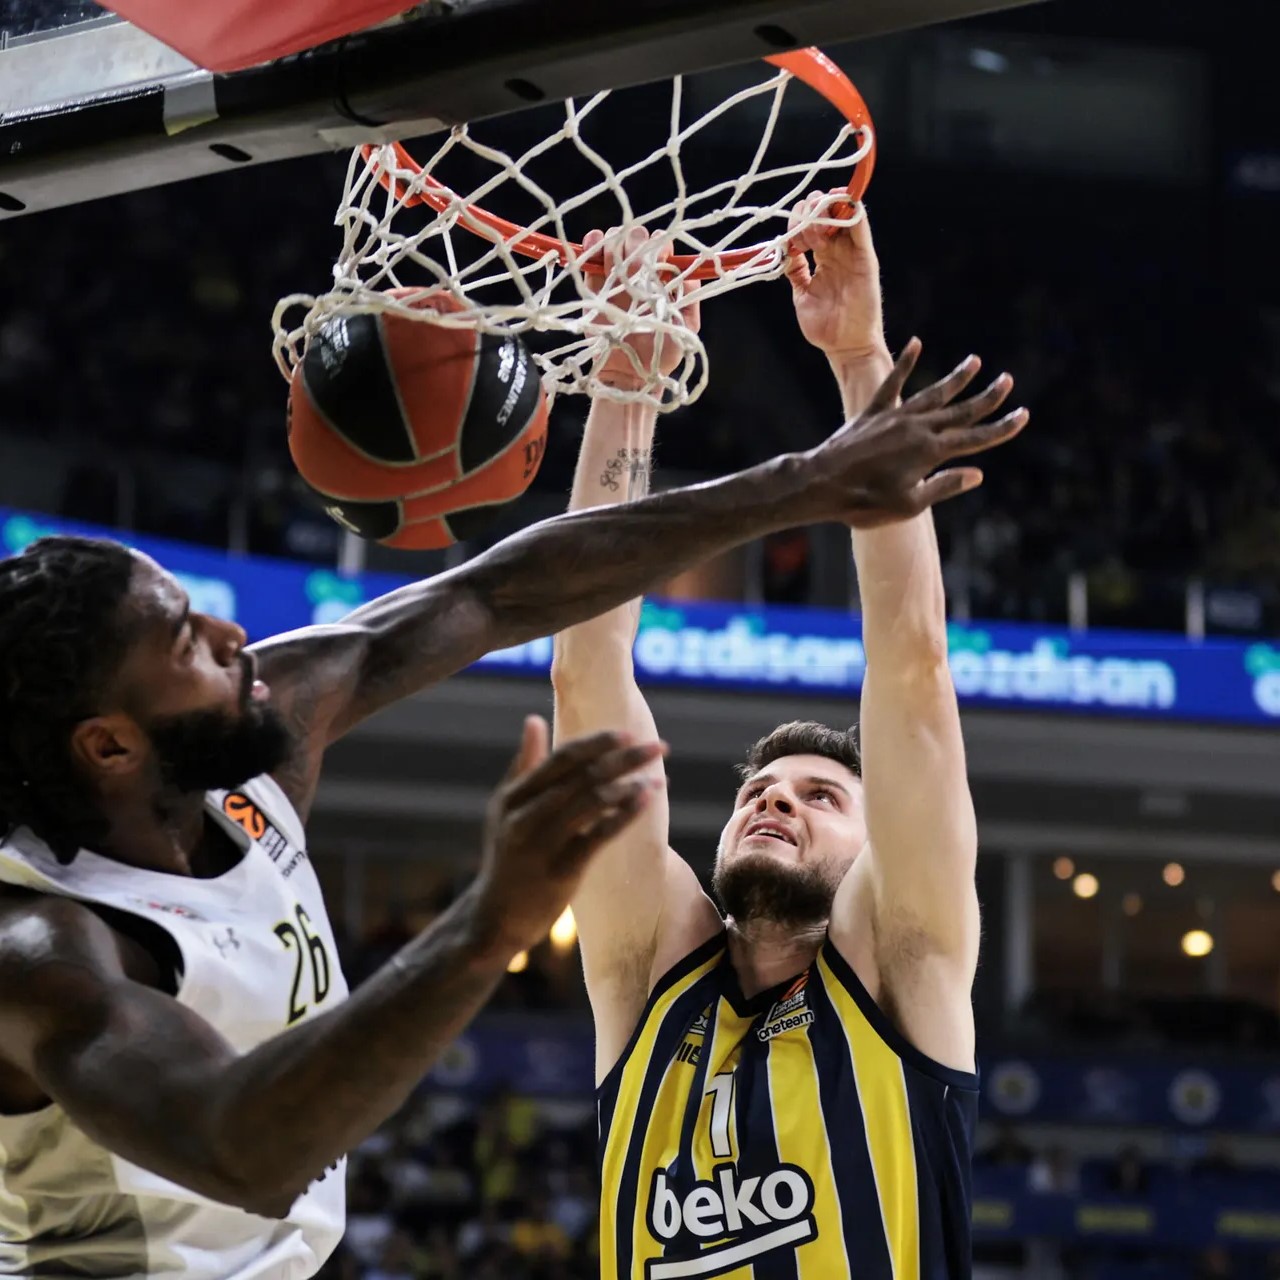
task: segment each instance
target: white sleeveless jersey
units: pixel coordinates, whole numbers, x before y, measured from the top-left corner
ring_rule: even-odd
[[[0,881],[108,906],[158,924],[173,938],[183,958],[177,997],[242,1053],[343,1000],[348,992],[298,814],[274,780],[262,776],[230,792],[209,792],[206,807],[246,853],[234,868],[214,879],[196,879],[131,867],[84,850],[64,867],[28,829],[21,828],[0,845]],[[293,1280],[316,1272],[342,1237],[345,1218],[345,1160],[332,1168],[295,1202],[287,1219],[276,1221],[220,1204],[134,1165],[95,1143],[55,1104],[34,1113],[0,1117],[0,1275],[111,1278],[154,1276],[186,1280]]]

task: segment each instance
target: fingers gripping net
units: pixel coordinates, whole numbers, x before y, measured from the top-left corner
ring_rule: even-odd
[[[616,170],[586,136],[586,127],[610,94],[602,91],[581,105],[567,100],[561,127],[514,157],[475,138],[468,126],[455,127],[420,168],[398,144],[358,149],[350,160],[344,198],[335,220],[344,233],[332,290],[321,296],[293,295],[279,302],[274,317],[276,363],[288,378],[311,335],[339,314],[389,312],[420,322],[526,335],[548,394],[579,392],[653,404],[666,411],[695,400],[707,385],[706,349],[688,321],[687,292],[696,287],[701,302],[748,283],[777,278],[787,268],[789,236],[811,225],[836,228],[854,225],[863,213],[844,188],[807,205],[797,219],[792,209],[811,192],[845,184],[873,150],[871,124],[845,121],[816,160],[770,159],[792,74],[783,68],[687,123],[682,120],[683,81],[672,81],[668,137],[646,157]],[[765,107],[762,135],[742,173],[696,189],[685,158],[693,140],[735,127],[734,116],[751,103]],[[546,190],[533,172],[565,170],[551,154],[568,147],[595,180],[569,198]],[[464,196],[444,185],[434,175],[458,159],[488,175]],[[452,296],[459,309],[444,313],[412,307],[413,297],[440,290]],[[602,242],[587,250],[569,234],[572,223],[612,228]],[[521,227],[487,212],[504,198],[534,212]],[[611,355],[613,371],[625,359],[636,376],[621,386],[600,379]],[[654,170],[661,170],[662,198],[653,200]]]

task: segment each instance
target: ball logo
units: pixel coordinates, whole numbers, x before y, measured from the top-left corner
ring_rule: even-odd
[[[326,505],[323,509],[328,516],[351,533],[359,535],[360,531],[356,525],[350,520],[342,509],[335,505]]]
[[[646,1280],[671,1280],[686,1276],[715,1276],[750,1264],[751,1260],[779,1247],[798,1245],[816,1238],[818,1231],[813,1215],[814,1188],[807,1174],[796,1166],[783,1163],[766,1174],[741,1177],[733,1163],[716,1166],[710,1178],[674,1189],[664,1168],[655,1172],[646,1212],[651,1236],[667,1246],[663,1256],[646,1262]],[[712,1248],[702,1248],[702,1241],[725,1241]]]
[[[504,383],[510,381],[510,388],[496,416],[496,422],[500,425],[506,425],[523,391],[528,377],[528,356],[526,350],[509,339],[503,346],[500,356],[498,375],[500,381]]]
[[[498,380],[504,384],[510,381],[517,354],[517,348],[515,342],[509,338],[503,342],[499,354],[499,362],[497,374]]]
[[[261,811],[245,795],[235,792],[229,792],[225,797],[223,803],[223,812],[254,840],[261,840],[267,830],[267,820]]]
[[[338,371],[345,362],[350,349],[350,336],[346,319],[342,317],[336,317],[325,323],[319,331],[323,340],[317,348],[326,371],[333,373]]]

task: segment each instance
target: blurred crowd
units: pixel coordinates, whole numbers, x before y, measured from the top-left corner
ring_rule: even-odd
[[[577,947],[558,948],[548,939],[525,955],[524,964],[506,975],[486,1007],[491,1010],[534,1013],[585,1012],[588,1008]],[[354,937],[344,926],[339,916],[332,920],[344,974],[353,987],[370,976],[427,926],[452,897],[443,894],[425,908],[407,912],[396,906],[370,927]]]
[[[926,374],[943,372],[972,348],[1018,376],[1017,398],[1033,407],[1033,426],[1016,445],[991,458],[983,491],[945,509],[941,521],[950,590],[977,617],[1055,620],[1065,615],[1069,574],[1084,575],[1091,623],[1180,629],[1186,619],[1186,579],[1203,576],[1208,629],[1263,634],[1276,624],[1280,557],[1280,436],[1273,429],[1280,389],[1279,331],[1259,305],[1212,283],[1212,263],[1181,261],[1179,240],[1137,217],[1083,239],[1039,212],[1000,215],[995,207],[948,211],[944,225],[888,192],[874,210],[884,272],[889,340],[924,335]],[[324,288],[338,235],[330,225],[344,160],[326,157],[153,190],[0,224],[0,284],[8,301],[0,325],[0,501],[238,549],[333,562],[339,531],[311,503],[288,463],[283,427],[285,387],[270,358],[269,319],[277,297],[292,290]],[[793,329],[783,287],[761,286],[709,307],[705,328],[714,377],[706,398],[660,432],[658,464],[684,477],[714,475],[815,439],[836,412],[825,376]],[[582,406],[563,401],[526,519],[560,508],[570,483]],[[803,604],[814,591],[808,534],[772,538],[761,561],[764,599]]]
[[[1280,1055],[1280,1016],[1273,1003],[1262,1004],[1238,995],[1173,994],[1154,988],[1144,991],[1102,990],[1083,974],[1078,985],[1064,988],[1040,983],[1017,1009],[1005,1010],[1002,989],[985,1001],[980,985],[975,1008],[981,1041],[989,1049],[998,1045],[1029,1051],[1073,1049],[1080,1051],[1254,1055]],[[371,917],[363,929],[351,930],[344,926],[335,895],[333,920],[344,971],[353,985],[367,978],[431,922],[451,902],[456,886],[447,881],[419,900],[366,905]],[[588,1009],[577,947],[571,940],[559,945],[548,939],[528,953],[520,970],[508,973],[493,998],[492,1009],[515,1013],[586,1014]]]
[[[1017,377],[1015,398],[1033,409],[1033,425],[1014,446],[983,459],[987,482],[973,499],[941,514],[949,539],[950,590],[966,589],[974,617],[1054,619],[1064,607],[1063,583],[1071,572],[1085,575],[1090,624],[1180,629],[1184,624],[1187,577],[1205,579],[1210,630],[1267,631],[1279,622],[1274,584],[1280,576],[1280,435],[1280,345],[1263,312],[1225,290],[1208,259],[1186,262],[1182,243],[1135,215],[1127,228],[1120,216],[1111,236],[1082,230],[1074,215],[1065,225],[1041,222],[1021,241],[1004,226],[987,226],[925,264],[916,260],[901,237],[881,230],[890,332],[929,335],[940,373],[972,347]]]
[[[1280,1169],[1242,1160],[1228,1134],[1180,1138],[1157,1134],[1111,1136],[1101,1133],[1084,1142],[1080,1133],[1030,1135],[1007,1123],[996,1128],[978,1150],[974,1161],[976,1196],[981,1199],[1028,1192],[1035,1196],[1083,1197],[1096,1204],[1141,1204],[1160,1197],[1192,1202],[1203,1197],[1220,1197],[1242,1209],[1268,1213],[1280,1196]],[[1040,1269],[1061,1280],[1280,1280],[1280,1249],[1262,1244],[1234,1249],[1219,1245],[1196,1250],[1076,1242],[1052,1254],[1052,1264]],[[1027,1268],[1029,1248],[1022,1242],[981,1244],[974,1250],[979,1272],[1020,1274]]]
[[[599,1270],[594,1109],[591,1103],[552,1103],[505,1093],[480,1101],[456,1093],[421,1091],[399,1114],[350,1156],[349,1225],[345,1241],[321,1274],[329,1280],[572,1280],[595,1280]],[[1168,1135],[1026,1133],[1005,1123],[981,1137],[975,1163],[975,1195],[979,1202],[1012,1195],[1083,1197],[1094,1203],[1141,1203],[1153,1198],[1215,1196],[1264,1213],[1280,1199],[1280,1171],[1240,1157],[1228,1135],[1181,1139]],[[1262,1245],[1235,1250],[1217,1246],[1198,1251],[1078,1243],[1055,1247],[1036,1264],[1026,1242],[980,1242],[975,1249],[978,1276],[1056,1280],[1280,1280],[1280,1250]]]
[[[477,1104],[458,1095],[424,1092],[350,1156],[348,1184],[348,1227],[344,1243],[320,1275],[335,1280],[517,1280],[594,1280],[598,1276],[597,1187],[594,1170],[595,1114],[590,1098],[575,1105],[548,1105],[507,1093]]]
[[[990,1030],[995,1035],[1016,1039],[1021,1043],[1054,1046],[1069,1044],[1085,1048],[1104,1045],[1107,1049],[1145,1051],[1178,1049],[1257,1053],[1280,1053],[1280,1019],[1275,1010],[1246,1000],[1217,996],[1167,996],[1130,994],[1117,991],[1042,989],[1034,992],[1020,1010]]]

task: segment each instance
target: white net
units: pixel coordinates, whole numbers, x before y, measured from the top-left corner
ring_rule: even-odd
[[[276,360],[286,379],[300,361],[309,337],[334,316],[385,311],[419,322],[519,333],[529,342],[548,394],[577,392],[651,402],[665,411],[696,400],[707,383],[707,357],[699,335],[688,327],[679,300],[695,278],[703,302],[750,282],[776,278],[785,271],[791,209],[811,192],[844,185],[872,148],[871,128],[842,121],[818,158],[794,160],[795,136],[779,149],[790,71],[777,70],[686,122],[684,79],[672,80],[666,140],[646,155],[614,169],[586,127],[611,94],[563,103],[562,126],[515,155],[480,141],[468,126],[455,127],[418,167],[394,144],[354,152],[336,222],[344,235],[331,290],[320,296],[297,294],[280,300],[273,318]],[[761,135],[737,173],[697,187],[689,155],[692,140],[742,142],[743,119]],[[800,225],[849,226],[863,215],[839,190],[808,208]],[[627,351],[639,385],[622,387],[600,381],[604,362],[619,348]],[[445,314],[412,306],[413,295],[391,296],[390,289],[448,292],[460,307]],[[571,238],[570,225],[584,223],[614,229],[589,253]],[[434,177],[452,164],[480,178],[464,195]],[[590,177],[574,195],[546,189],[575,171]],[[652,355],[642,363],[630,339],[650,335]],[[493,215],[504,209],[528,213],[522,226],[505,223]],[[627,232],[645,226],[650,237],[636,245]],[[806,132],[813,124],[812,100],[803,118]],[[573,164],[564,163],[564,148],[574,151]],[[822,102],[803,85],[797,92]]]

